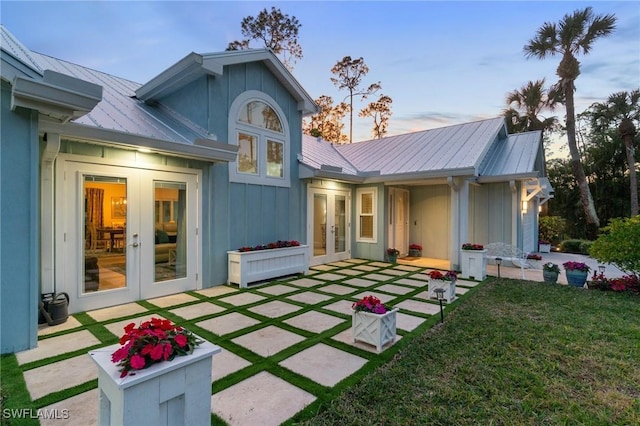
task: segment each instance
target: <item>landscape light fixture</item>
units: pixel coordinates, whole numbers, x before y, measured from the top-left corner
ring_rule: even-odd
[[[501,276],[500,271],[500,267],[503,259],[499,257],[496,257],[495,260],[497,267],[498,274],[498,278],[502,277]]]
[[[439,302],[440,307],[440,311],[441,323],[443,323],[443,307],[442,303],[444,299],[445,288],[437,288],[433,291],[436,293],[437,299]]]
[[[598,265],[598,269],[599,273],[603,275],[605,271],[606,267],[605,265]]]

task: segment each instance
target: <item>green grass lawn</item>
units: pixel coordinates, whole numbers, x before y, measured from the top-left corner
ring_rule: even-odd
[[[374,371],[313,414],[304,412],[290,423],[317,425],[399,424],[406,425],[440,424],[445,425],[484,424],[505,425],[609,424],[640,425],[640,298],[628,295],[516,280],[490,278],[488,283],[445,318],[445,322],[418,336],[388,363]]]

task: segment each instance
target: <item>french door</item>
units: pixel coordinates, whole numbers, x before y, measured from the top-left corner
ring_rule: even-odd
[[[56,291],[66,291],[70,297],[70,311],[76,312],[89,310],[196,289],[199,263],[198,222],[198,174],[153,170],[61,160],[59,168],[60,190],[56,198]]]
[[[318,264],[327,263],[350,258],[351,253],[350,246],[350,196],[348,191],[333,190],[310,188],[308,202],[308,239],[312,249],[310,264],[314,265]]]

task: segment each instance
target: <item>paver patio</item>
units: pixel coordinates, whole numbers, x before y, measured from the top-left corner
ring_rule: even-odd
[[[212,413],[231,425],[277,425],[290,418],[320,397],[317,387],[337,387],[344,379],[358,372],[378,355],[374,346],[352,340],[350,308],[353,302],[365,295],[374,294],[385,302],[398,307],[396,343],[425,327],[434,314],[439,314],[439,306],[436,301],[426,299],[429,269],[356,259],[311,268],[310,275],[290,277],[241,289],[233,286],[223,286],[122,305],[71,316],[66,323],[52,327],[44,326],[39,332],[39,347],[16,355],[29,395],[36,408],[69,409],[69,420],[56,420],[54,425],[97,424],[98,412],[97,369],[87,354],[88,350],[116,343],[127,323],[145,321],[153,316],[167,318],[184,326],[222,348],[222,352],[213,358],[212,387]],[[459,281],[459,296],[478,283]]]

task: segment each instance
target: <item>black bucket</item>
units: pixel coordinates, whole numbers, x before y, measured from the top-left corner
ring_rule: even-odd
[[[49,326],[61,324],[67,321],[68,317],[68,313],[69,297],[67,293],[63,292],[56,295],[45,304],[45,302],[39,302],[39,311],[41,316]]]

